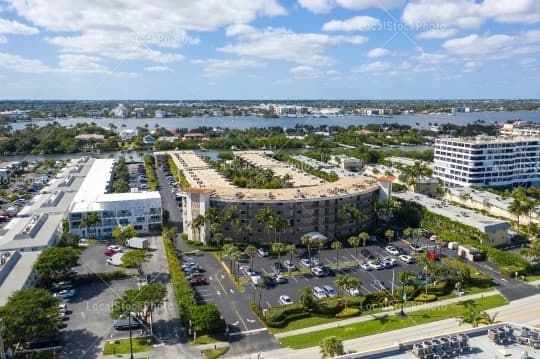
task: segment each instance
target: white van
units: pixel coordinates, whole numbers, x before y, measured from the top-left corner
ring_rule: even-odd
[[[326,291],[319,287],[314,287],[312,291],[313,292],[313,296],[317,299],[322,299],[327,297],[327,295]]]

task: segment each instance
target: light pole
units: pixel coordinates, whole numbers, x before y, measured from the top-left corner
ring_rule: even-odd
[[[131,312],[129,312],[128,315],[129,334],[130,348],[130,359],[134,359],[133,353],[132,340],[132,334],[131,317]]]

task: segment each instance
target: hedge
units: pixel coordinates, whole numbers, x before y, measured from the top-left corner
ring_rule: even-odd
[[[178,168],[172,158],[169,155],[168,160],[169,167],[171,171],[171,172],[176,180],[179,182],[182,189],[186,189],[190,188],[190,185],[186,178],[183,174]]]
[[[335,182],[339,180],[339,176],[334,173],[328,173],[321,170],[315,168],[305,163],[295,159],[290,156],[289,154],[280,153],[275,155],[276,159],[281,161],[285,161],[304,171],[309,173],[314,176],[321,178],[329,182]]]
[[[433,294],[429,294],[421,293],[415,297],[414,300],[414,301],[421,302],[430,302],[435,301],[437,300],[437,296]]]
[[[359,315],[361,311],[357,308],[353,308],[349,307],[347,308],[345,308],[338,313],[336,314],[336,318],[344,318],[353,317]]]
[[[154,157],[148,154],[144,156],[144,165],[149,186],[150,190],[153,191],[157,190],[157,179],[155,174],[154,165]]]

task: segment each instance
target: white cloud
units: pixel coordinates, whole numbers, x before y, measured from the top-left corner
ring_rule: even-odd
[[[226,29],[226,35],[229,36],[236,36],[250,33],[255,31],[257,30],[253,27],[249,25],[245,24],[233,24],[235,25],[228,26]]]
[[[352,70],[354,71],[352,72],[363,73],[378,73],[388,71],[394,66],[391,63],[387,62],[376,61],[376,62],[369,63],[361,65]]]
[[[468,61],[464,63],[463,66],[464,67],[463,72],[473,72],[477,70],[482,64],[481,62],[477,61]]]
[[[11,70],[24,73],[41,73],[50,72],[53,70],[41,61],[36,59],[28,59],[15,54],[5,53],[0,53],[0,66],[5,68]]]
[[[169,67],[160,65],[154,65],[156,66],[151,66],[145,67],[145,70],[151,72],[169,72],[173,70]]]
[[[335,76],[340,75],[340,72],[336,70],[332,69],[331,69],[327,71],[326,70],[326,74],[331,76]]]
[[[340,7],[351,10],[361,10],[374,7],[386,9],[389,9],[401,6],[403,4],[403,0],[298,0],[299,5],[314,13],[326,13],[335,7]]]
[[[442,45],[444,49],[450,53],[460,55],[485,55],[498,53],[500,54],[512,48],[515,43],[515,39],[511,36],[507,35],[495,35],[488,37],[481,37],[475,34],[464,37],[448,40]]]
[[[393,53],[387,49],[383,48],[375,48],[371,50],[370,50],[367,55],[370,58],[376,58],[380,57],[389,56]]]
[[[218,49],[218,51],[244,56],[252,56],[264,59],[275,60],[284,60],[301,64],[313,66],[322,66],[331,64],[333,60],[325,55],[326,49],[343,43],[360,44],[367,42],[367,38],[362,36],[332,36],[324,34],[306,33],[296,33],[284,28],[267,28],[263,30],[259,30],[240,35],[236,44],[229,44]]]
[[[137,74],[117,71],[112,71],[104,66],[100,63],[101,59],[97,57],[77,54],[61,54],[59,57],[58,66],[54,67],[48,66],[38,59],[29,59],[15,54],[7,53],[0,53],[0,67],[15,71],[24,73],[43,74],[48,74],[89,75],[93,74],[106,75],[121,77],[133,77]]]
[[[305,8],[312,12],[317,14],[329,12],[332,8],[334,6],[334,2],[331,0],[298,0],[298,4],[299,3],[301,7]]]
[[[448,27],[475,28],[480,26],[489,20],[506,23],[527,23],[531,24],[540,22],[540,1],[536,0],[486,0],[482,1],[468,0],[455,0],[451,1],[443,0],[417,0],[408,3],[403,11],[402,20],[408,25],[422,27],[429,24],[444,27]]]
[[[445,39],[454,36],[457,32],[457,30],[452,28],[444,28],[440,29],[435,29],[429,30],[422,32],[416,36],[419,39],[423,39],[427,40],[434,39]]]
[[[28,35],[32,35],[40,33],[38,28],[28,26],[19,22],[12,20],[8,20],[0,18],[0,34],[7,34]]]
[[[182,55],[163,52],[160,48],[177,48],[187,44],[196,44],[199,40],[188,35],[188,31],[211,31],[234,24],[248,23],[260,16],[278,16],[287,13],[277,0],[230,0],[226,1],[204,0],[193,1],[189,0],[117,0],[113,2],[104,1],[38,0],[10,0],[16,13],[30,22],[51,32],[62,32],[62,36],[50,37],[49,42],[60,47],[62,51],[97,55],[119,59],[141,59],[164,63],[181,59]]]
[[[7,43],[7,38],[4,36],[0,35],[0,44]]]
[[[448,58],[448,56],[444,54],[432,53],[423,52],[419,55],[413,56],[410,57],[411,60],[422,63],[426,64],[437,64],[443,62],[445,62]]]
[[[295,78],[308,79],[313,79],[318,78],[321,76],[321,72],[319,69],[309,66],[302,65],[300,66],[294,67],[289,70],[289,73],[295,77]]]
[[[190,61],[192,63],[201,66],[203,71],[204,76],[209,77],[215,77],[227,75],[237,70],[244,68],[258,68],[266,66],[266,64],[262,62],[254,60],[248,59],[236,59],[232,60],[222,59],[195,59]]]
[[[323,26],[323,31],[339,31],[343,32],[366,31],[371,30],[376,28],[380,23],[378,19],[368,16],[358,16],[345,20],[333,20],[326,22]]]

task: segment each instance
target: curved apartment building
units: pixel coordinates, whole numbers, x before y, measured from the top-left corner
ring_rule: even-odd
[[[224,236],[246,240],[270,240],[271,236],[263,224],[256,220],[257,212],[262,208],[271,208],[279,215],[288,221],[288,228],[280,234],[281,240],[287,242],[298,242],[301,236],[309,232],[320,232],[330,239],[341,238],[356,234],[374,220],[373,202],[379,195],[379,185],[376,179],[365,177],[340,178],[337,182],[327,182],[286,163],[275,160],[262,151],[249,151],[235,152],[235,156],[242,162],[255,167],[269,168],[278,176],[288,175],[291,188],[275,189],[256,189],[240,188],[233,185],[222,176],[207,162],[192,151],[155,152],[157,165],[165,164],[170,156],[189,182],[191,187],[182,191],[182,208],[184,231],[191,240],[206,241],[209,237],[209,228],[193,228],[192,221],[200,214],[204,215],[211,206],[223,210],[232,205],[238,207],[241,223],[251,224],[253,232],[245,234],[236,234],[231,226],[224,225]],[[361,222],[340,214],[339,210],[346,203],[358,209],[366,216]]]

